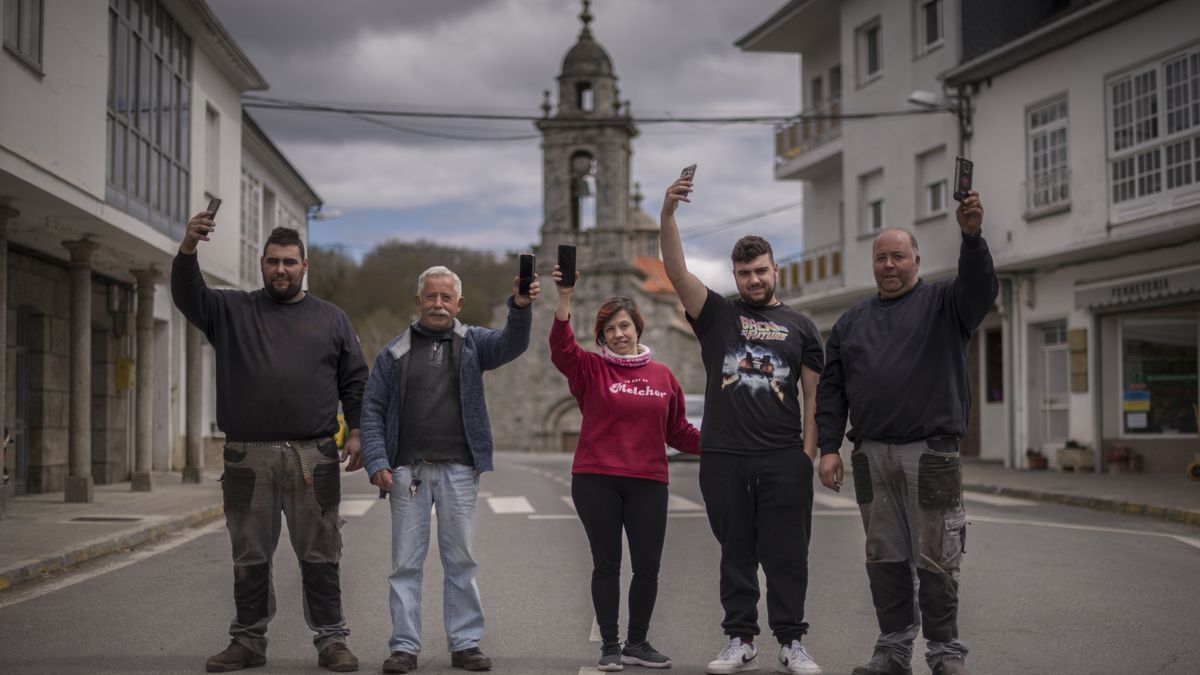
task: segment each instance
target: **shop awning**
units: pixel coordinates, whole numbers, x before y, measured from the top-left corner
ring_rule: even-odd
[[[1150,272],[1108,280],[1078,284],[1075,289],[1075,305],[1077,309],[1092,308],[1139,303],[1162,298],[1192,293],[1200,293],[1200,263],[1187,266]]]

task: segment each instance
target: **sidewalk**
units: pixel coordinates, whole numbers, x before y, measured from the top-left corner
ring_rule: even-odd
[[[154,541],[170,533],[207,523],[222,516],[219,472],[207,472],[200,484],[182,484],[179,474],[155,474],[155,490],[148,493],[131,493],[129,482],[95,487],[95,501],[90,504],[65,504],[61,492],[11,498],[6,515],[0,519],[0,590],[107,555]],[[1102,474],[1012,470],[993,464],[966,462],[964,466],[964,488],[970,490],[1142,516],[1200,527],[1200,482],[1190,482],[1181,474]]]

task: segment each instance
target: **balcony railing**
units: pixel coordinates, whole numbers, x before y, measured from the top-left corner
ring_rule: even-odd
[[[778,287],[780,295],[793,297],[842,286],[844,282],[842,267],[842,246],[840,242],[811,249],[798,255],[781,259],[779,263],[779,274]]]
[[[1070,205],[1070,169],[1066,167],[1058,167],[1038,175],[1032,180],[1025,183],[1026,201],[1026,212],[1028,216],[1034,216],[1056,211]]]
[[[776,164],[780,164],[818,147],[841,136],[841,121],[835,117],[840,114],[840,97],[826,100],[817,106],[802,112],[800,120],[775,125],[776,155]]]

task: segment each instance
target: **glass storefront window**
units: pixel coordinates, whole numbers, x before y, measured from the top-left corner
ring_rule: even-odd
[[[1200,382],[1198,374],[1198,323],[1195,319],[1127,319],[1122,322],[1122,336],[1123,370],[1121,400],[1124,433],[1128,435],[1145,434],[1196,434],[1197,428],[1193,408],[1200,396]]]

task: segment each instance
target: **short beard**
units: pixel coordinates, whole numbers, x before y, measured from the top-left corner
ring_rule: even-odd
[[[753,307],[766,307],[771,305],[775,294],[775,287],[772,285],[768,285],[763,288],[766,292],[763,300],[759,301],[753,299],[744,294],[741,294],[741,298],[744,304]]]
[[[302,290],[300,283],[293,283],[289,281],[288,286],[282,290],[277,290],[272,283],[266,283],[264,287],[266,292],[270,298],[278,302],[288,302],[294,299]]]

